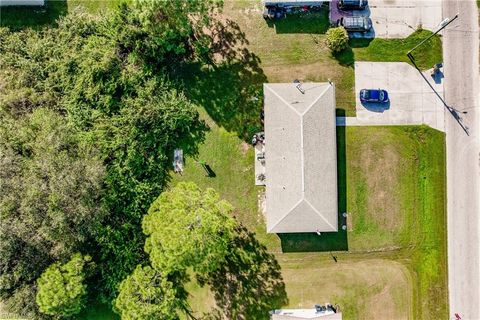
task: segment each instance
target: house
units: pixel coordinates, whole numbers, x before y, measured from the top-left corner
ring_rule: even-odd
[[[44,6],[45,4],[45,0],[0,0],[0,7],[3,6]]]
[[[332,83],[264,83],[265,168],[267,233],[276,233],[338,232],[337,169],[335,102],[335,89]]]

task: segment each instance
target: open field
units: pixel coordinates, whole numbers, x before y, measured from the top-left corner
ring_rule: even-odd
[[[336,263],[329,257],[314,255],[308,255],[298,256],[294,254],[290,254],[279,258],[282,265],[282,273],[285,278],[286,287],[290,299],[289,303],[293,307],[311,308],[314,304],[327,302],[338,303],[345,319],[408,319],[411,313],[412,286],[408,270],[400,263],[391,260],[370,258],[356,260],[337,256],[338,262]]]

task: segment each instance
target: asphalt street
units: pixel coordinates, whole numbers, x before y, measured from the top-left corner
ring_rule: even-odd
[[[456,320],[456,314],[463,319],[480,319],[480,211],[480,148],[479,71],[479,50],[478,13],[475,0],[448,0],[443,2],[443,17],[453,17],[457,12],[460,16],[443,31],[444,59],[444,95],[447,106],[445,110],[445,122],[447,158],[447,198],[448,232],[448,274],[450,317]]]

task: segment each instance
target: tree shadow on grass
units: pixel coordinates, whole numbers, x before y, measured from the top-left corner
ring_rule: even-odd
[[[349,42],[350,47],[355,48],[364,48],[369,46],[370,44],[374,39],[375,38],[352,38],[354,39],[350,39]]]
[[[348,67],[354,67],[355,60],[355,56],[354,52],[352,48],[361,48],[368,47],[373,39],[367,38],[355,38],[349,40],[349,47],[339,52],[334,53],[332,54],[334,58],[338,61],[340,65]]]
[[[337,60],[340,65],[348,67],[354,67],[355,60],[354,55],[354,53],[351,47],[349,47],[339,52],[333,53],[332,52],[333,57]]]
[[[219,308],[209,317],[213,319],[262,319],[267,317],[269,311],[286,305],[288,300],[280,270],[280,266],[274,255],[268,252],[266,247],[256,240],[255,235],[244,227],[240,226],[237,231],[238,235],[229,245],[228,255],[226,260],[218,270],[210,274],[204,279],[198,278],[199,283],[203,285],[208,284],[215,296],[216,304]]]
[[[337,126],[337,175],[338,197],[338,232],[323,232],[319,235],[315,233],[286,233],[278,234],[281,241],[282,252],[317,252],[340,251],[348,251],[347,231],[342,229],[342,225],[346,225],[346,219],[342,214],[347,211],[346,178],[346,152],[345,127]]]
[[[45,26],[51,25],[55,25],[56,21],[60,16],[65,16],[68,12],[68,8],[66,0],[45,0],[45,7],[39,6],[22,6],[0,7],[0,27],[7,27],[13,30],[20,30],[26,28],[38,29]]]
[[[184,64],[178,69],[177,73],[184,85],[184,89],[187,96],[198,105],[203,106],[211,118],[219,125],[229,131],[236,132],[241,139],[249,140],[252,134],[262,129],[260,114],[263,104],[263,83],[268,81],[260,66],[260,59],[245,47],[248,42],[236,22],[228,21],[216,24],[212,33],[214,40],[212,48],[213,56],[211,63],[206,65],[200,62]]]

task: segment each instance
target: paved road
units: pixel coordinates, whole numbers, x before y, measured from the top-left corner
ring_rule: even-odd
[[[468,128],[468,136],[458,121],[447,110],[445,114],[445,121],[447,152],[447,183],[448,245],[449,289],[450,316],[454,318],[455,312],[464,319],[480,319],[480,211],[480,120],[479,97],[480,88],[479,83],[479,48],[478,15],[475,0],[444,0],[443,9],[443,17],[452,17],[458,12],[460,17],[444,30],[445,99],[448,105],[462,111],[467,111],[467,114],[461,114],[461,124]]]

